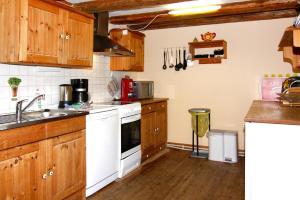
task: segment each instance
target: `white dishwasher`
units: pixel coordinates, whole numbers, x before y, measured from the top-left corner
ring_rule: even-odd
[[[86,116],[86,151],[87,171],[86,178],[87,176],[86,195],[87,197],[96,192],[105,186],[112,182],[118,178],[118,171],[120,159],[119,154],[120,149],[119,122],[118,112],[116,108],[109,110],[109,106],[104,109],[95,109],[97,108],[89,110],[90,114]]]

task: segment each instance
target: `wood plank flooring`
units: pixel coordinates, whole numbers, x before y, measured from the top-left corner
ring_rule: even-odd
[[[244,158],[240,158],[238,164],[232,164],[210,161],[204,159],[190,158],[190,153],[191,152],[171,149],[170,151],[154,161],[144,166],[134,174],[122,180],[111,184],[87,199],[90,200],[244,200],[244,195],[245,163]]]

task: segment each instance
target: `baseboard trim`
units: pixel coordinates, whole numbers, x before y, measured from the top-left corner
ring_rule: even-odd
[[[168,142],[167,145],[167,147],[177,149],[189,151],[192,151],[192,146],[191,144],[177,143],[172,142]],[[208,152],[208,146],[199,145],[199,150],[205,151]],[[243,157],[245,156],[245,151],[243,150],[238,150],[238,156]]]

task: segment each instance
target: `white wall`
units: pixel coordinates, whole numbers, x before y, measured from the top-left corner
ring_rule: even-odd
[[[84,78],[89,79],[89,92],[93,101],[101,101],[110,100],[111,98],[106,89],[108,81],[110,81],[111,73],[109,69],[109,64],[110,58],[108,57],[98,56],[94,56],[93,70],[81,69],[70,69],[62,68],[44,67],[28,66],[12,65],[0,64],[0,113],[15,112],[15,105],[16,101],[11,101],[11,91],[7,82],[10,77],[15,76],[21,78],[22,81],[19,87],[18,96],[18,100],[26,98],[30,100],[36,95],[36,89],[39,89],[41,94],[45,94],[46,95],[44,103],[45,107],[58,104],[59,100],[59,85],[61,84],[70,83],[70,79],[77,78]],[[123,74],[121,73],[114,72],[114,76],[120,76]]]
[[[142,80],[154,80],[155,84],[155,97],[169,97],[169,110],[168,141],[171,142],[191,144],[191,125],[190,121],[191,117],[187,110],[194,107],[205,107],[211,109],[211,123],[213,129],[237,130],[239,133],[239,149],[244,149],[244,118],[253,100],[259,98],[259,94],[258,89],[260,78],[265,74],[291,73],[291,66],[287,63],[283,62],[282,53],[277,51],[280,40],[285,28],[292,24],[293,19],[283,19],[213,25],[146,31],[145,46],[145,73],[131,73],[134,78]],[[192,41],[194,37],[198,37],[208,31],[217,33],[216,39],[223,39],[227,41],[228,47],[228,59],[222,61],[222,64],[196,65],[184,71],[176,72],[172,69],[162,70],[163,60],[163,48],[188,46],[188,42]],[[206,138],[200,141],[202,145],[207,145],[207,140]]]

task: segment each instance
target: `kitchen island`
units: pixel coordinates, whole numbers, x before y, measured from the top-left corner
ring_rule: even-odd
[[[300,167],[300,156],[299,158],[300,147],[299,143],[300,139],[300,107],[283,107],[277,102],[254,101],[245,118],[245,141],[246,151],[245,190],[245,200],[251,200],[270,199],[274,200],[289,199],[300,199],[300,192],[298,187],[300,179],[300,175],[299,171]]]

